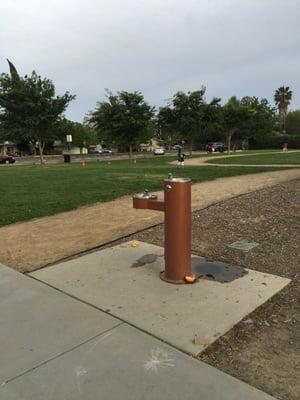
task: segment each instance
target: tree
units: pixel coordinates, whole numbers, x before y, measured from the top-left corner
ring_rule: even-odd
[[[144,96],[139,92],[132,93],[125,91],[118,92],[116,96],[107,90],[107,100],[102,102],[97,103],[95,111],[91,112],[89,116],[89,123],[96,128],[99,136],[104,141],[118,145],[127,145],[129,149],[129,156],[131,161],[134,146],[142,143],[151,138],[151,133],[148,128],[154,115],[154,108],[144,101]]]
[[[292,97],[292,92],[288,86],[283,86],[281,87],[280,87],[275,91],[274,98],[275,103],[278,108],[279,116],[279,123],[280,129],[281,131],[285,131],[286,119],[289,104],[290,104]]]
[[[231,149],[231,140],[233,136],[239,129],[243,129],[247,124],[249,120],[251,112],[249,108],[234,96],[228,100],[228,101],[222,108],[222,125],[226,139],[228,150],[229,153]]]
[[[97,137],[96,132],[91,129],[83,124],[79,123],[74,123],[72,132],[73,138],[73,144],[77,145],[80,149],[80,153],[82,154],[82,150],[84,147],[87,148],[92,144],[96,144],[97,142]]]
[[[214,98],[210,103],[206,103],[205,96],[206,89],[203,85],[200,90],[185,93],[181,91],[177,92],[173,97],[171,103],[165,108],[161,109],[160,114],[163,112],[165,116],[169,116],[169,124],[173,126],[173,130],[180,133],[181,139],[187,139],[190,147],[190,155],[192,151],[193,144],[196,138],[201,136],[201,135],[207,127],[214,119],[218,110],[220,99]]]
[[[246,124],[241,124],[243,125],[240,131],[243,137],[255,139],[260,138],[263,136],[270,134],[275,130],[276,119],[275,114],[275,108],[271,106],[267,100],[263,98],[259,100],[257,97],[244,96],[240,102],[242,106],[247,107],[248,111],[247,119]]]
[[[162,141],[169,144],[167,145],[171,148],[173,144],[177,143],[181,138],[179,133],[176,127],[175,120],[175,116],[172,108],[166,106],[160,108],[156,118],[157,132],[158,132],[157,137]]]
[[[296,135],[300,136],[300,110],[297,110],[289,112],[288,113],[286,117],[286,130],[288,134],[292,135]]]
[[[95,131],[90,127],[84,123],[74,122],[65,118],[63,118],[57,123],[56,128],[56,132],[57,136],[62,142],[66,143],[66,135],[72,135],[72,144],[80,148],[80,154],[82,154],[83,148],[88,147],[92,144],[97,144],[97,135]]]
[[[7,133],[7,138],[17,142],[28,141],[33,144],[38,146],[40,156],[41,164],[43,164],[43,153],[46,142],[55,139],[55,126],[59,120],[69,104],[75,97],[67,92],[62,96],[55,95],[55,87],[51,80],[44,78],[42,79],[34,70],[30,76],[20,77],[16,69],[9,60],[10,74],[0,74],[0,121]]]
[[[0,143],[5,140],[6,136],[6,134],[5,130],[3,126],[3,123],[0,122]]]

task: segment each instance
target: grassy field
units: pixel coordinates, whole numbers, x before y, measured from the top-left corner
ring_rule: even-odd
[[[150,190],[161,190],[163,178],[169,173],[179,177],[191,177],[194,183],[218,178],[273,170],[269,168],[233,167],[186,167],[180,170],[174,165],[167,164],[176,157],[155,157],[139,160],[137,164],[130,165],[128,160],[105,162],[89,162],[84,168],[79,164],[54,164],[43,167],[39,166],[4,166],[0,168],[0,180],[2,191],[0,213],[0,226],[34,218],[50,215],[69,210],[91,203],[108,201],[124,195],[143,191],[146,188]]]
[[[300,164],[300,152],[291,152],[289,153],[279,153],[271,154],[273,153],[255,155],[251,155],[241,156],[235,155],[229,158],[225,158],[216,160],[209,160],[208,163],[229,164],[249,164],[256,165],[271,164]]]

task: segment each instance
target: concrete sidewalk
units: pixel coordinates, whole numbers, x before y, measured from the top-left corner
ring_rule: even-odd
[[[0,262],[22,272],[29,272],[49,264],[81,252],[86,251],[159,223],[163,222],[163,214],[155,211],[133,209],[131,195],[106,203],[100,203],[80,208],[73,211],[0,228]],[[224,178],[192,185],[192,203],[193,209],[200,209],[224,200],[290,180],[300,178],[300,169],[294,169]],[[159,197],[163,196],[163,192],[158,192]]]
[[[75,400],[79,399],[92,400],[141,399],[150,400],[191,400],[196,398],[214,400],[272,400],[272,397],[185,354],[97,309],[85,304],[27,276],[22,275],[4,266],[0,266],[0,344],[1,348],[0,367],[0,400],[35,400],[39,399],[56,400]]]

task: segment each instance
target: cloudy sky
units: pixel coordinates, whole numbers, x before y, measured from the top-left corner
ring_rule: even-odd
[[[178,90],[196,90],[202,85],[206,85],[208,101],[214,96],[221,97],[224,103],[232,94],[240,97],[245,95],[265,97],[272,101],[274,90],[281,85],[289,85],[293,91],[292,109],[300,108],[300,0],[0,0],[0,72],[8,72],[6,58],[10,59],[16,66],[20,74],[30,74],[33,69],[43,76],[53,80],[59,95],[68,90],[78,96],[68,108],[67,117],[80,122],[88,110],[94,109],[97,100],[103,100],[105,95],[104,89],[136,91],[143,92],[147,101],[156,106],[160,106]]]

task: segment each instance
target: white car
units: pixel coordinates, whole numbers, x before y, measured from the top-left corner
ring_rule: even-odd
[[[112,153],[112,151],[106,148],[101,148],[103,149],[91,149],[89,150],[89,154],[104,155],[111,155]]]
[[[165,152],[164,148],[155,148],[153,153],[155,154],[153,155],[164,155],[165,153]]]

